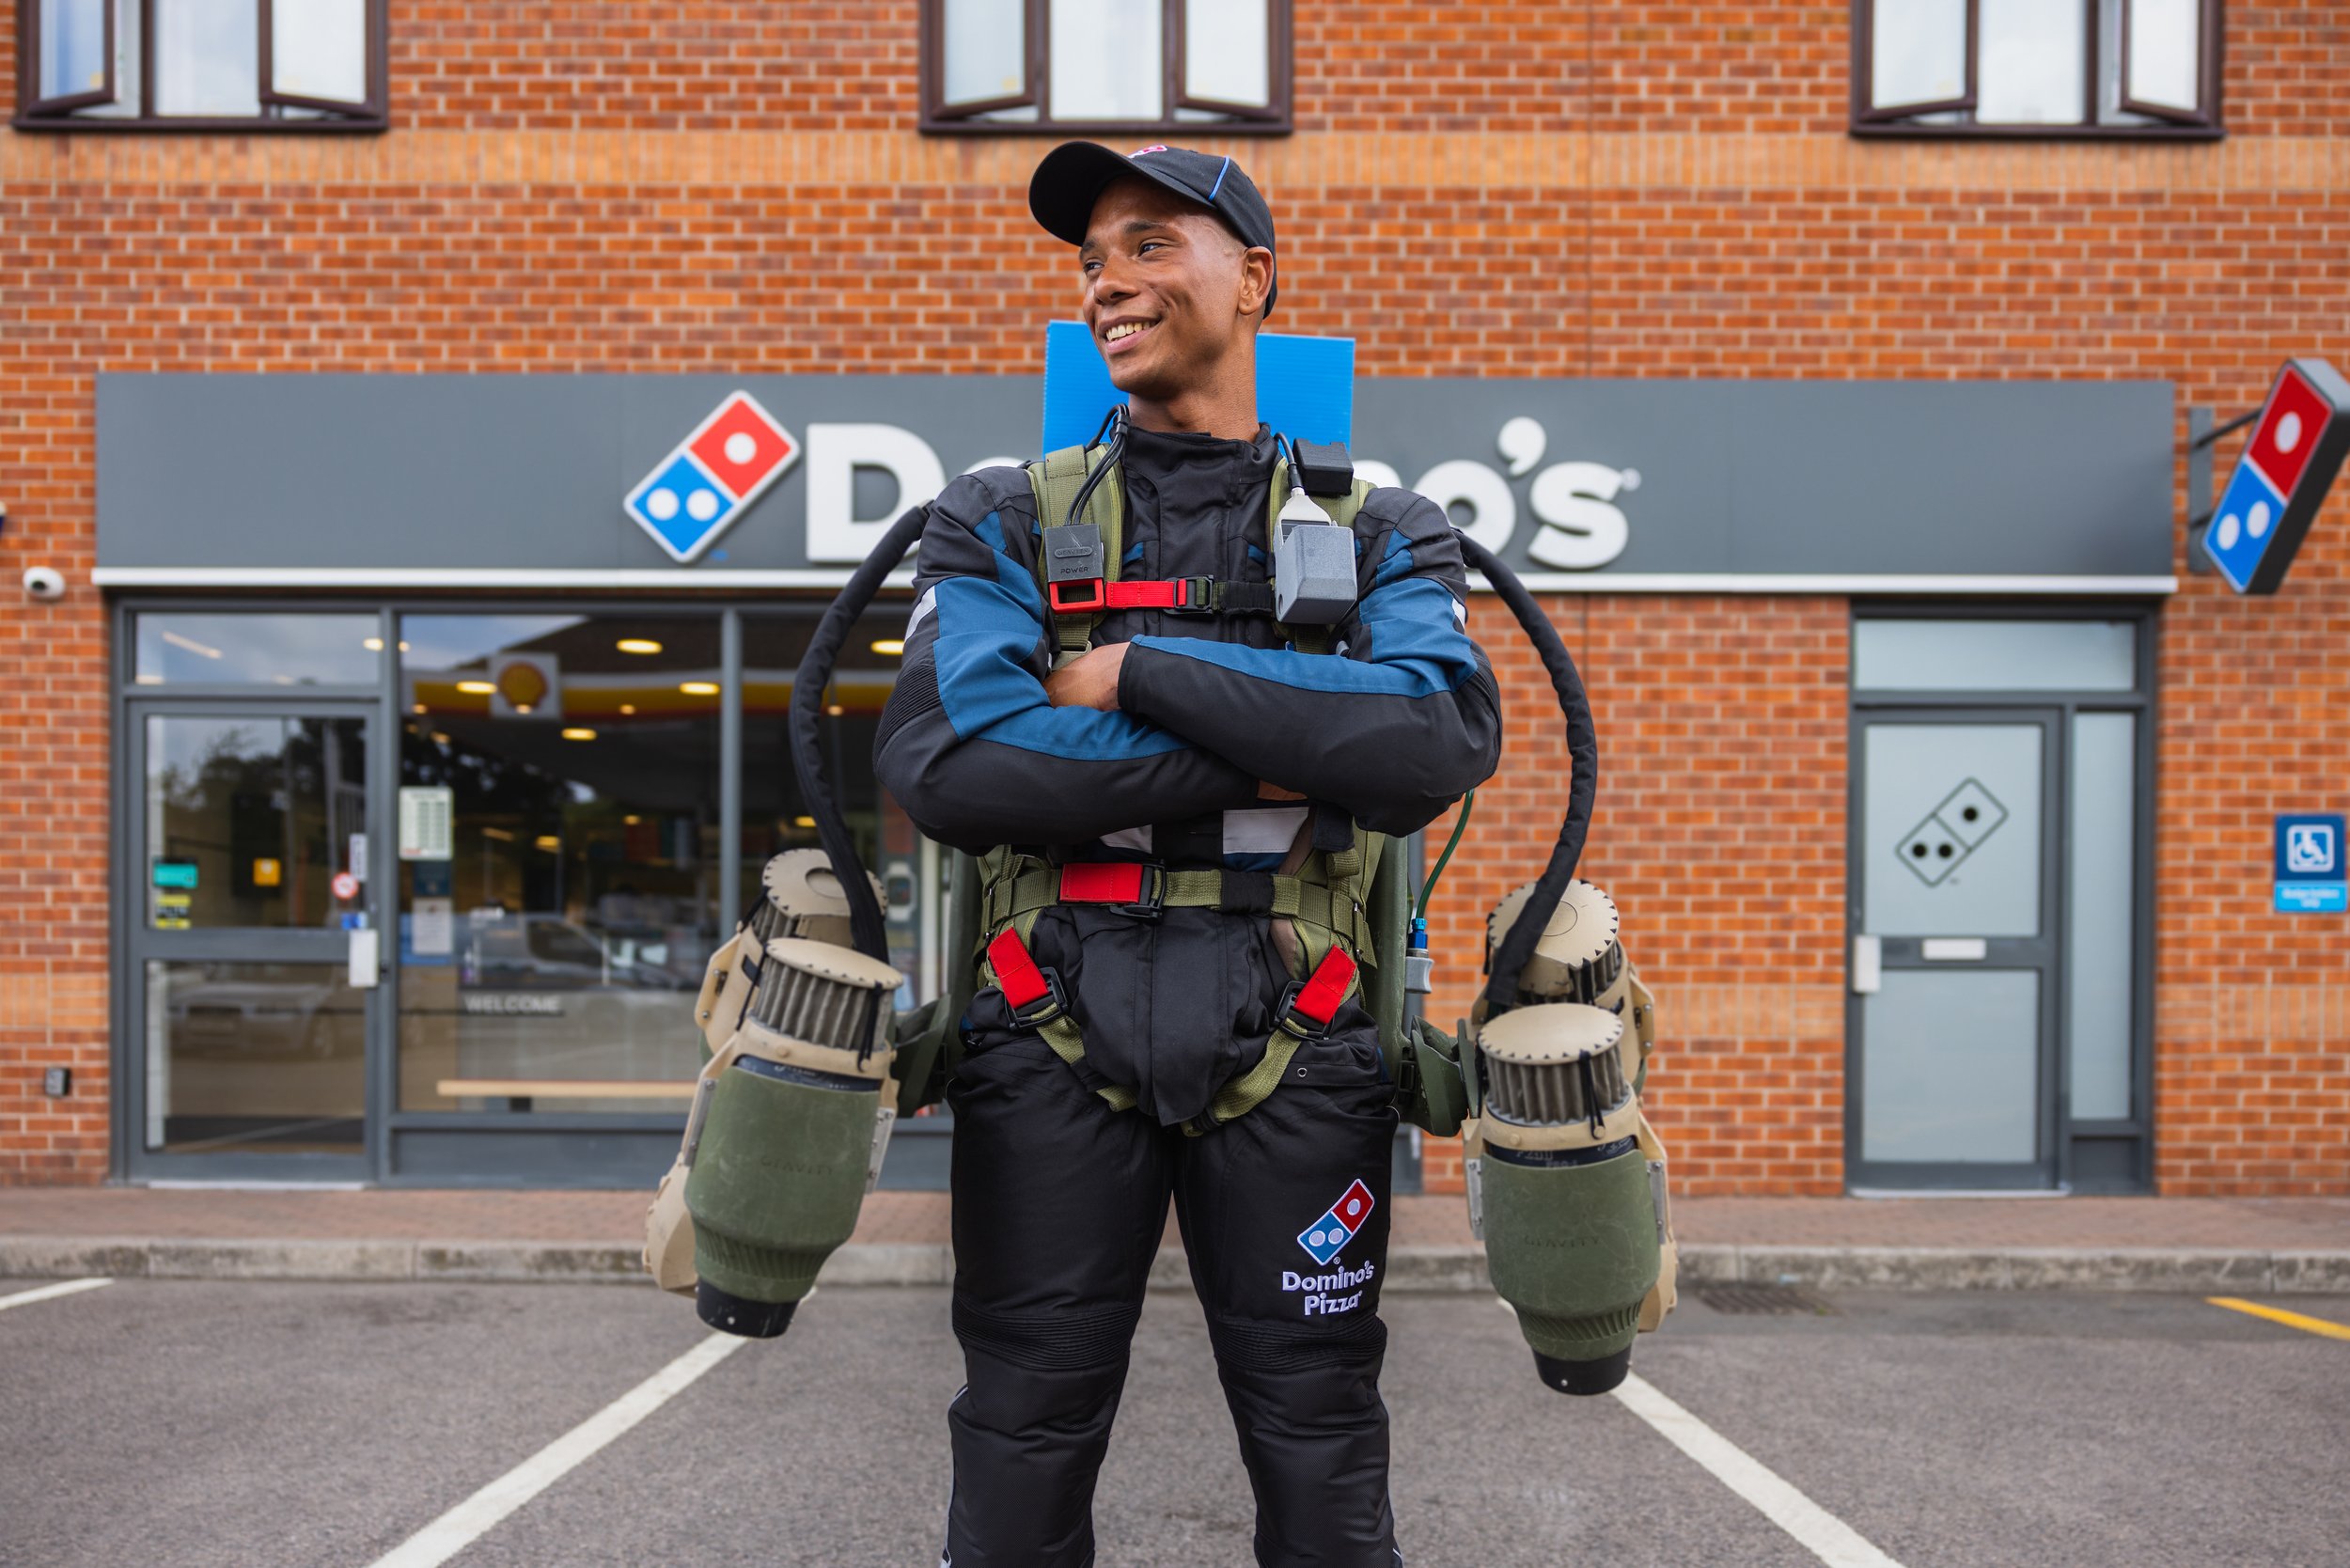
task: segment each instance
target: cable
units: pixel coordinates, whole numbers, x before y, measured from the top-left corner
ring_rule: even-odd
[[[1473,807],[1475,792],[1472,788],[1464,797],[1458,817],[1439,856],[1425,881],[1417,908],[1411,912],[1414,921],[1424,921],[1438,880],[1448,865],[1463,835]]]
[[[1581,679],[1559,632],[1517,575],[1495,555],[1465,534],[1457,535],[1467,564],[1482,574],[1512,612],[1549,673],[1565,721],[1572,776],[1567,810],[1548,861],[1519,916],[1496,949],[1488,974],[1488,1006],[1497,1011],[1522,1003],[1517,980],[1574,872],[1587,839],[1595,798],[1598,749],[1591,712]]]
[[[837,659],[857,618],[865,611],[890,572],[920,539],[929,515],[927,504],[903,512],[854,573],[821,620],[795,672],[788,722],[789,745],[801,796],[848,902],[854,945],[872,959],[888,963],[888,949],[882,910],[828,781],[823,776],[821,714]]]

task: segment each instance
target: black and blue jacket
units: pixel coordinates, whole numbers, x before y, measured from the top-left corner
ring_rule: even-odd
[[[1049,705],[1043,684],[1058,645],[1035,565],[1042,525],[1026,472],[1000,466],[955,478],[933,503],[923,541],[901,672],[880,723],[874,761],[881,781],[927,836],[974,853],[1010,843],[1066,858],[1152,856],[1169,864],[1273,868],[1305,844],[1308,808],[1260,799],[1261,779],[1392,836],[1417,831],[1495,771],[1501,736],[1491,664],[1465,630],[1466,573],[1450,523],[1430,500],[1400,488],[1373,490],[1355,521],[1359,600],[1323,655],[1293,651],[1271,619],[1122,608],[1103,617],[1094,645],[1128,641],[1116,712]],[[1180,997],[1157,976],[1139,996],[1134,976],[1078,1011],[1091,1060],[1167,1121],[1181,1121],[1261,1052],[1286,974],[1246,926],[1266,921],[1208,910],[1171,910],[1136,941],[1093,943],[1068,926],[1120,934],[1103,911],[1057,908],[1041,919],[1031,942],[1041,963],[1096,971],[1132,964],[1194,969]],[[1250,442],[1132,430],[1121,464],[1127,507],[1121,578],[1205,577],[1265,583],[1267,496],[1277,464],[1275,433],[1261,425]],[[1222,957],[1189,950],[1192,930]]]

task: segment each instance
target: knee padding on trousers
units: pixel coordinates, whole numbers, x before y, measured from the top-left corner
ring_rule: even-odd
[[[1218,1361],[1238,1373],[1281,1373],[1328,1368],[1364,1369],[1376,1365],[1383,1356],[1386,1341],[1386,1326],[1377,1317],[1366,1315],[1331,1328],[1302,1329],[1255,1321],[1210,1317],[1208,1324],[1212,1342]]]
[[[952,1325],[962,1344],[1009,1365],[1039,1372],[1085,1371],[1120,1364],[1127,1354],[1140,1313],[1140,1304],[1043,1312],[1004,1313],[979,1308],[959,1297],[952,1302]]]

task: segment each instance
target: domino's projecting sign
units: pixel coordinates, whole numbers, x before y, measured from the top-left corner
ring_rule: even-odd
[[[800,454],[799,443],[750,394],[737,389],[663,459],[625,498],[624,509],[678,563],[692,563],[713,542],[736,516],[786,472]]]
[[[2290,360],[2278,379],[2202,540],[2205,552],[2236,592],[2265,595],[2276,592],[2350,447],[2350,384],[2324,360]]]

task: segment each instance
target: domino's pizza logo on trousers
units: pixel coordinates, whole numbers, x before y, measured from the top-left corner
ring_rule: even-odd
[[[1319,1265],[1330,1265],[1366,1224],[1375,1205],[1375,1198],[1366,1184],[1357,1178],[1336,1202],[1297,1237],[1298,1244]],[[1352,1269],[1341,1264],[1331,1272],[1309,1275],[1292,1270],[1282,1271],[1281,1291],[1303,1295],[1302,1309],[1305,1316],[1331,1315],[1355,1309],[1362,1301],[1362,1287],[1376,1276],[1376,1265],[1367,1262]]]

